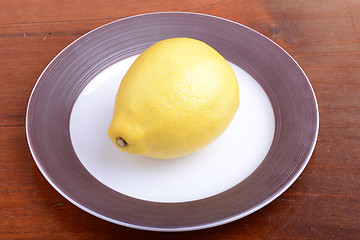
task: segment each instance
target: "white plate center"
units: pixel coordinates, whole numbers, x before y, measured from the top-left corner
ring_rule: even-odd
[[[70,133],[73,146],[78,157],[86,169],[96,178],[107,186],[123,194],[140,199],[161,202],[182,202],[196,200],[212,196],[222,192],[238,184],[253,172],[259,165],[267,154],[273,140],[275,124],[272,106],[267,96],[259,84],[247,73],[235,65],[230,63],[236,74],[239,83],[240,105],[234,118],[227,130],[214,142],[203,149],[189,156],[168,160],[160,160],[126,154],[117,149],[112,143],[108,136],[107,131],[111,121],[115,96],[121,80],[130,66],[139,55],[121,61],[109,67],[96,76],[84,89],[78,98],[72,111],[70,122]]]

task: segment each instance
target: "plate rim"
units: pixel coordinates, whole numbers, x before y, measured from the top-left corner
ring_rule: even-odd
[[[100,26],[86,33],[73,41],[60,51],[48,64],[44,69],[38,78],[32,90],[28,101],[26,113],[26,132],[27,142],[32,156],[41,173],[54,189],[70,202],[81,209],[95,216],[107,221],[124,226],[142,230],[161,231],[166,232],[199,230],[213,227],[229,223],[244,217],[262,208],[267,205],[278,197],[290,187],[299,177],[307,165],[313,153],[317,142],[319,129],[319,108],[315,92],[305,72],[292,56],[279,45],[271,39],[259,32],[247,26],[237,22],[217,16],[206,14],[193,12],[171,11],[163,11],[161,12],[154,12],[139,14],[115,20]],[[244,213],[221,220],[207,224],[197,225],[190,227],[163,228],[142,226],[112,219],[112,218],[102,215],[80,204],[66,194],[52,181],[39,161],[36,156],[35,151],[32,146],[29,131],[29,114],[30,116],[29,107],[35,90],[45,72],[60,55],[77,42],[84,38],[88,35],[106,26],[129,19],[151,15],[157,15],[161,14],[176,14],[195,15],[199,15],[218,19],[224,21],[230,22],[245,28],[265,38],[284,52],[297,66],[305,77],[313,95],[316,111],[316,130],[314,140],[311,145],[310,150],[303,158],[305,160],[300,168],[287,184],[271,197],[254,207],[244,212]]]

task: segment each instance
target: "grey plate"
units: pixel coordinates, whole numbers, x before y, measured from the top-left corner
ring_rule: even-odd
[[[276,44],[264,36],[249,28],[237,23],[217,17],[192,13],[169,12],[146,14],[127,18],[107,24],[88,33],[69,45],[47,66],[34,87],[28,106],[26,120],[27,137],[31,151],[36,163],[44,176],[55,189],[71,202],[82,209],[98,217],[117,224],[135,228],[159,231],[186,231],[207,228],[227,223],[243,217],[263,207],[281,194],[297,179],[309,160],[315,145],[319,123],[317,102],[311,86],[305,74],[292,57]],[[259,167],[247,178],[233,188],[211,197],[195,201],[176,203],[163,203],[140,200],[122,194],[107,187],[96,179],[83,167],[72,146],[69,131],[69,123],[72,107],[84,87],[101,71],[112,64],[130,56],[140,53],[153,44],[160,40],[175,37],[190,37],[206,42],[218,51],[228,60],[245,70],[263,87],[273,106],[275,118],[275,133],[272,145],[267,155]]]

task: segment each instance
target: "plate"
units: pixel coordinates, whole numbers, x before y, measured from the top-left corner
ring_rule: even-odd
[[[239,219],[265,206],[286,190],[299,176],[308,162],[315,146],[319,123],[318,108],[315,95],[307,77],[295,60],[273,41],[246,26],[218,17],[195,13],[173,12],[164,12],[139,15],[118,20],[98,28],[82,36],[67,47],[54,58],[40,76],[29,99],[26,118],[26,129],[29,146],[34,159],[42,174],[57,191],[76,206],[100,218],[121,225],[140,229],[158,231],[187,231],[213,227]],[[88,156],[81,153],[81,146],[90,149],[91,144],[82,144],[87,137],[76,134],[76,119],[84,115],[79,107],[85,93],[92,89],[101,89],[98,79],[106,79],[103,75],[112,67],[140,53],[156,42],[172,37],[188,37],[198,39],[205,42],[214,48],[230,62],[234,68],[238,68],[254,79],[264,93],[271,107],[274,126],[268,148],[254,169],[243,175],[235,181],[231,181],[214,191],[210,188],[199,195],[182,198],[183,193],[197,191],[189,187],[172,188],[173,193],[163,194],[163,189],[157,196],[154,189],[149,187],[133,192],[140,187],[128,180],[119,185],[111,185],[116,179],[107,181],[102,179],[103,173],[94,171],[89,164]],[[241,132],[230,126],[226,132],[231,133],[236,153],[241,149],[242,142],[236,138]],[[214,158],[213,162],[225,161],[234,155],[228,150]],[[205,152],[189,157],[198,161],[207,160]],[[256,134],[248,130],[245,137],[249,139]],[[174,198],[167,198],[176,194],[177,190],[182,192]],[[211,182],[205,181],[203,186],[211,186]],[[142,195],[145,189],[151,194]],[[263,130],[257,136],[262,134],[269,136]],[[187,165],[181,165],[183,169],[188,169]],[[255,147],[254,151],[261,151]]]

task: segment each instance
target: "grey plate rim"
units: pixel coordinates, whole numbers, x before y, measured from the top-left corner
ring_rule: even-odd
[[[69,201],[81,209],[93,215],[110,222],[129,227],[143,230],[162,231],[170,232],[179,231],[186,231],[203,229],[218,226],[237,220],[254,212],[267,205],[279,196],[290,187],[303,171],[308,163],[315,147],[319,128],[319,113],[318,106],[315,94],[310,82],[305,73],[299,65],[290,54],[289,54],[275,42],[262,34],[248,27],[236,22],[219,17],[206,14],[186,12],[155,12],[153,13],[148,13],[136,15],[120,19],[101,26],[85,34],[74,41],[62,50],[46,67],[38,79],[31,93],[27,107],[26,118],[26,132],[28,144],[32,155],[36,164],[43,175],[52,186],[55,189],[64,197]],[[302,166],[293,176],[282,189],[260,204],[241,214],[211,223],[191,226],[181,227],[167,228],[143,226],[115,220],[111,218],[102,215],[80,204],[75,200],[70,197],[57,186],[50,178],[38,159],[36,157],[35,151],[31,143],[29,118],[30,114],[29,110],[31,101],[35,90],[38,85],[40,80],[43,76],[44,73],[59,56],[73,45],[88,35],[114,23],[144,16],[155,15],[161,14],[174,14],[193,15],[204,16],[218,19],[222,21],[226,21],[248,29],[271,42],[287,54],[302,72],[306,79],[312,91],[313,97],[315,101],[316,113],[316,133],[309,152],[304,156],[304,160]]]

